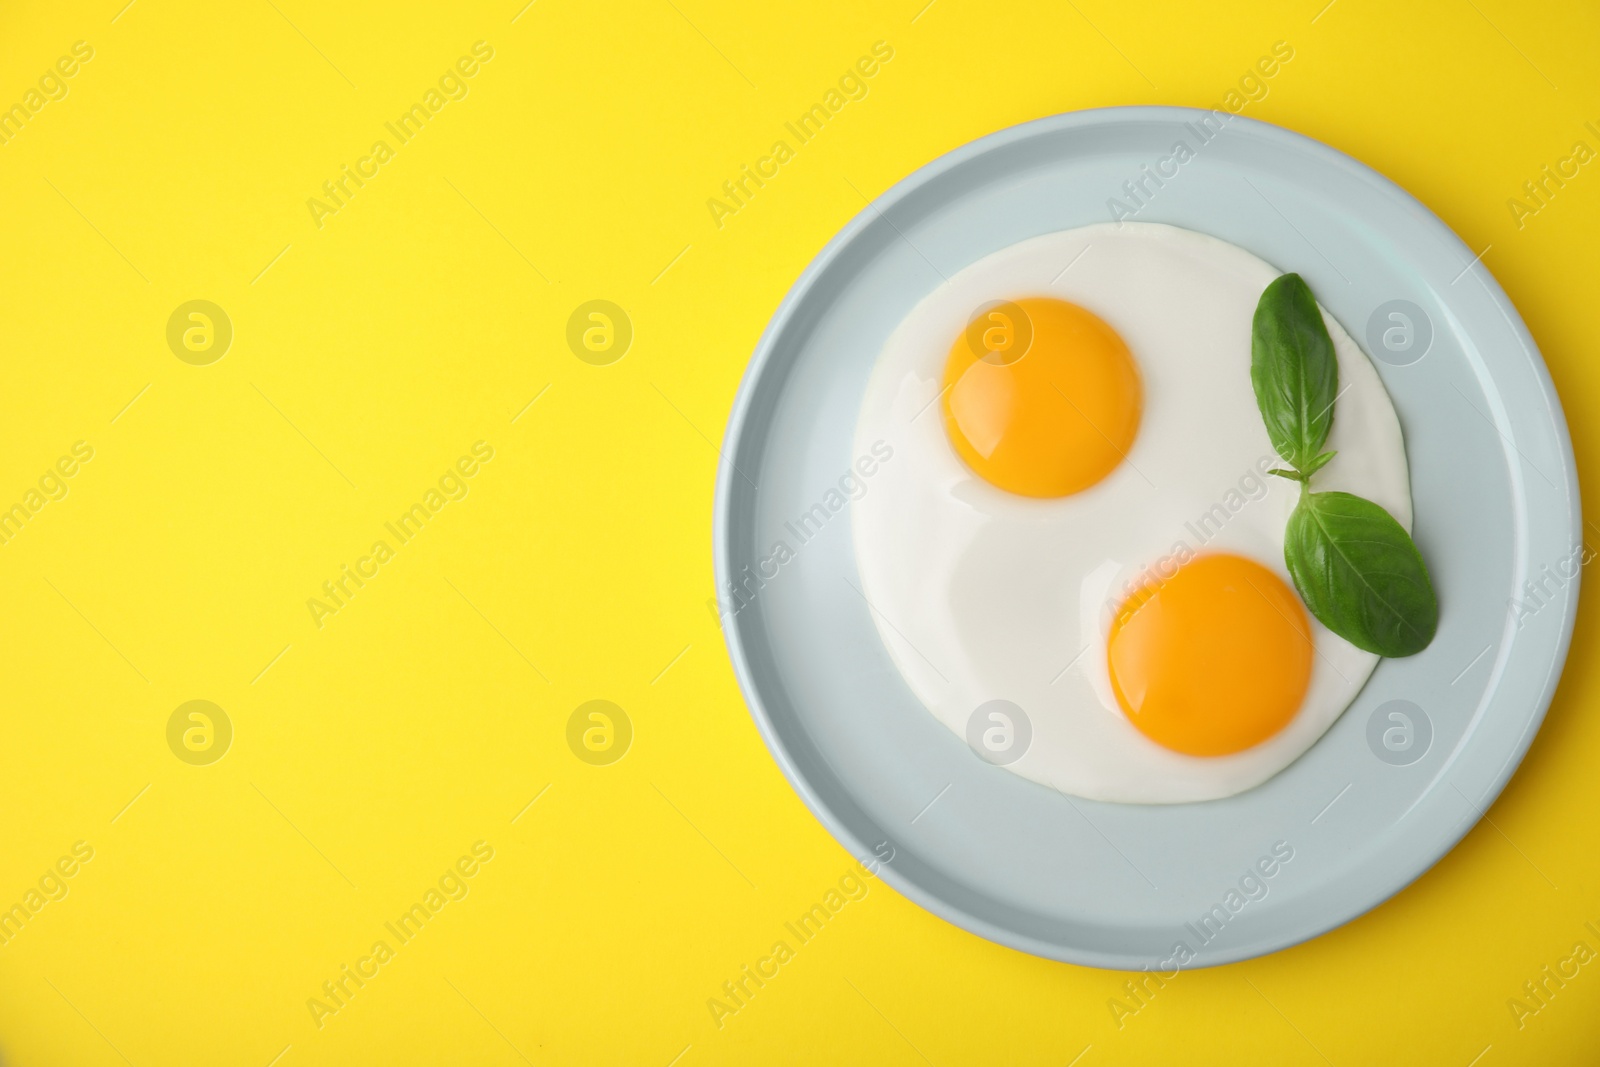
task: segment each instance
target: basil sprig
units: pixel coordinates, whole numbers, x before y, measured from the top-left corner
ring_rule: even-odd
[[[1285,533],[1285,562],[1303,602],[1324,626],[1358,647],[1385,657],[1409,657],[1429,645],[1438,627],[1438,604],[1424,560],[1406,531],[1382,506],[1345,492],[1311,492],[1309,479],[1336,455],[1322,450],[1332,425],[1338,380],[1336,356],[1320,311],[1305,281],[1292,272],[1275,279],[1263,292],[1253,319],[1251,379],[1272,446],[1290,467],[1271,472],[1301,483],[1301,494]]]

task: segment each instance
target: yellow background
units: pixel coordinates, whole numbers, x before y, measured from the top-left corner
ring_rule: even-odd
[[[1600,921],[1594,605],[1581,610],[1572,661],[1543,731],[1487,823],[1400,897],[1330,935],[1265,959],[1181,976],[1119,1029],[1106,1006],[1126,976],[1029,958],[951,927],[875,882],[720,1030],[705,1005],[851,864],[777,772],[747,714],[707,601],[716,443],[758,332],[805,263],[875,194],[939,154],[1009,124],[1072,109],[1139,102],[1212,106],[1280,39],[1296,52],[1246,114],[1308,133],[1374,166],[1416,194],[1478,250],[1524,314],[1556,377],[1586,470],[1600,447],[1594,251],[1600,238],[1600,174],[1593,163],[1519,229],[1505,202],[1600,120],[1599,14],[1579,2],[1196,4],[905,2],[762,5],[711,0],[362,4],[99,0],[6,7],[0,18],[0,105],[16,101],[79,39],[96,54],[0,153],[0,506],[10,506],[79,439],[96,454],[1,552],[0,905],[10,905],[80,839],[95,855],[0,953],[0,1054],[7,1065],[93,1065],[957,1063],[1592,1063],[1600,1026],[1600,963],[1590,964],[1519,1030],[1505,1003]],[[880,39],[896,52],[853,103],[737,215],[715,226],[704,203]],[[455,501],[320,630],[305,604],[479,439],[496,451]],[[305,1005],[479,839],[496,851],[454,901],[319,1030]],[[495,57],[320,230],[305,204],[480,39]],[[595,697],[623,706],[636,729],[631,752],[610,767],[580,763],[564,739],[571,710]],[[625,307],[636,337],[620,363],[592,367],[566,347],[568,314],[596,297]],[[168,315],[196,297],[226,309],[236,337],[219,363],[190,367],[166,346]],[[236,736],[220,763],[190,767],[166,746],[167,718],[191,698],[225,708]]]

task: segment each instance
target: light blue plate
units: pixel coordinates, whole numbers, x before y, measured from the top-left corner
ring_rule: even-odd
[[[787,295],[756,350],[732,413],[717,493],[714,549],[725,636],[752,715],[788,780],[839,841],[915,902],[976,934],[1034,954],[1083,964],[1130,969],[1216,965],[1278,950],[1333,928],[1379,904],[1429,868],[1473,826],[1515,769],[1543,718],[1567,651],[1576,602],[1581,520],[1572,450],[1558,399],[1536,347],[1508,298],[1470,249],[1418,201],[1372,170],[1315,141],[1257,121],[1174,108],[1115,108],[1046,118],[989,136],[929,164],[885,193],[829,243]],[[852,433],[868,374],[883,342],[911,307],[953,272],[996,250],[1039,234],[1112,219],[1112,197],[1147,220],[1217,235],[1307,279],[1320,300],[1374,356],[1404,425],[1417,520],[1415,534],[1437,586],[1443,614],[1437,638],[1422,655],[1382,663],[1354,704],[1305,756],[1259,788],[1219,802],[1151,807],[1075,801],[986,763],[920,706],[894,669],[859,593],[846,505],[803,544],[787,525],[823,502],[852,464]],[[795,551],[785,563],[769,560],[778,540]],[[735,612],[728,582],[748,591]],[[1203,118],[1222,131],[1202,138]]]

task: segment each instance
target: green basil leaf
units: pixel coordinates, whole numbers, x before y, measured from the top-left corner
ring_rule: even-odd
[[[1337,391],[1337,362],[1329,335],[1311,291],[1299,275],[1291,273],[1278,277],[1264,289],[1253,317],[1251,375],[1255,395],[1273,447],[1284,460],[1306,474],[1329,434]]]
[[[1371,501],[1343,492],[1304,492],[1289,520],[1285,537],[1285,561],[1299,593],[1313,615],[1332,631],[1362,649],[1388,658],[1417,654],[1431,642],[1437,630],[1439,607],[1427,568],[1409,534],[1387,511]]]

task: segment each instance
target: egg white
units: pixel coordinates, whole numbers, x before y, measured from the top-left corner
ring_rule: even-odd
[[[1105,643],[1113,608],[1139,576],[1179,549],[1232,552],[1252,558],[1293,586],[1283,562],[1283,536],[1299,486],[1261,472],[1277,465],[1250,382],[1251,322],[1261,291],[1281,272],[1249,252],[1213,237],[1163,224],[1099,224],[1038,237],[998,251],[960,271],[914,307],[887,342],[869,379],[856,429],[856,455],[884,440],[896,454],[852,507],[852,532],[862,588],[885,646],[911,690],[933,715],[964,739],[975,708],[994,699],[1007,700],[1024,710],[1033,733],[1026,752],[1006,769],[1068,794],[1117,803],[1179,803],[1222,798],[1254,787],[1285,768],[1313,744],[1353,700],[1379,660],[1312,621],[1316,650],[1310,688],[1299,712],[1281,732],[1252,748],[1226,757],[1192,757],[1163,748],[1137,732],[1110,692]],[[1060,297],[1097,313],[1128,343],[1144,382],[1144,411],[1138,435],[1125,460],[1103,482],[1072,496],[1044,501],[1010,494],[972,474],[948,441],[939,400],[944,361],[974,312],[987,302],[1036,295]],[[1328,447],[1340,453],[1316,478],[1315,488],[1353,491],[1384,506],[1409,531],[1413,515],[1400,422],[1373,365],[1336,320],[1323,312],[1338,357],[1340,391]]]

